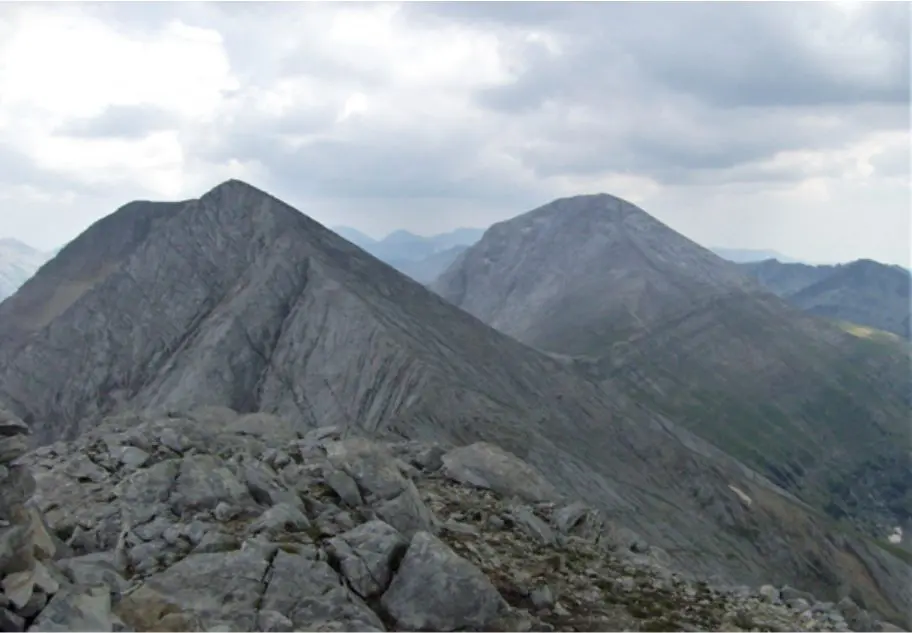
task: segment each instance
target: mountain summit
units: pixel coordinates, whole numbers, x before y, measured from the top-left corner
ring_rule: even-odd
[[[909,359],[903,348],[857,339],[828,321],[804,315],[767,291],[737,267],[687,239],[632,204],[606,194],[562,199],[493,227],[431,286],[443,297],[518,340],[571,359],[567,361],[599,385],[619,389],[641,403],[662,412],[838,519],[855,518],[872,534],[887,534],[892,526],[912,523],[912,480],[908,467]]]
[[[634,205],[606,193],[560,199],[528,213],[492,226],[481,240],[431,286],[437,293],[498,329],[525,342],[553,352],[588,354],[592,334],[614,339],[625,337],[645,325],[671,315],[684,303],[751,286],[734,264],[728,263],[665,226]]]

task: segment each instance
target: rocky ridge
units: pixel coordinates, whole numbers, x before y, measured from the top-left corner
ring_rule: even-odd
[[[128,414],[110,418],[73,441],[51,444],[24,455],[26,425],[6,412],[0,419],[0,455],[6,479],[0,489],[0,581],[0,631],[187,631],[500,630],[505,631],[692,630],[898,630],[844,598],[839,604],[817,602],[811,595],[788,587],[714,587],[671,569],[668,555],[578,501],[562,498],[537,470],[496,446],[480,442],[458,447],[392,439],[365,439],[328,426],[300,433],[287,420],[267,414],[239,414],[220,407],[161,417]]]

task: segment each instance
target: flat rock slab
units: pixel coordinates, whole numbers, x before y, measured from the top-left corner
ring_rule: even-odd
[[[507,612],[509,607],[485,574],[472,564],[459,556],[440,540],[426,532],[419,532],[413,538],[400,567],[390,586],[380,600],[384,608],[400,629],[445,631],[466,630],[490,630],[492,624]]]
[[[111,608],[110,592],[104,587],[94,587],[87,589],[66,588],[55,594],[28,631],[110,632],[113,630],[114,623]]]
[[[473,444],[451,450],[443,456],[443,473],[449,478],[461,483],[491,490],[506,497],[518,497],[530,502],[555,501],[561,497],[556,490],[537,470],[514,455],[492,444],[484,442],[478,442]]]
[[[149,578],[146,584],[155,591],[177,611],[196,613],[207,626],[234,621],[240,630],[255,625],[246,621],[252,618],[262,593],[262,584],[269,567],[269,552],[261,548],[249,548],[244,550],[222,553],[191,554],[164,571]]]

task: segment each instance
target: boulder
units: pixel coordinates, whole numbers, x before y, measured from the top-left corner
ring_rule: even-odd
[[[508,606],[489,579],[478,568],[459,556],[439,539],[427,532],[418,532],[412,539],[401,565],[390,586],[381,599],[382,606],[400,629],[448,631],[463,630],[489,630],[493,623],[507,612]]]

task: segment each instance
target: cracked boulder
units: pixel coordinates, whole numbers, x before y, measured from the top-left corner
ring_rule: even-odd
[[[280,614],[291,621],[295,630],[381,631],[385,630],[382,621],[366,604],[346,587],[339,576],[326,562],[313,560],[306,557],[278,550],[266,579],[266,590],[262,593],[261,610]]]
[[[408,541],[394,528],[379,520],[373,520],[329,540],[327,547],[330,554],[338,563],[338,567],[353,589],[363,598],[372,598],[384,592],[390,583],[395,567],[408,547]]]
[[[471,563],[457,555],[451,548],[428,532],[418,532],[413,538],[397,573],[381,600],[382,606],[400,629],[448,631],[465,630],[489,630],[494,623],[508,612],[508,606],[486,575]]]

